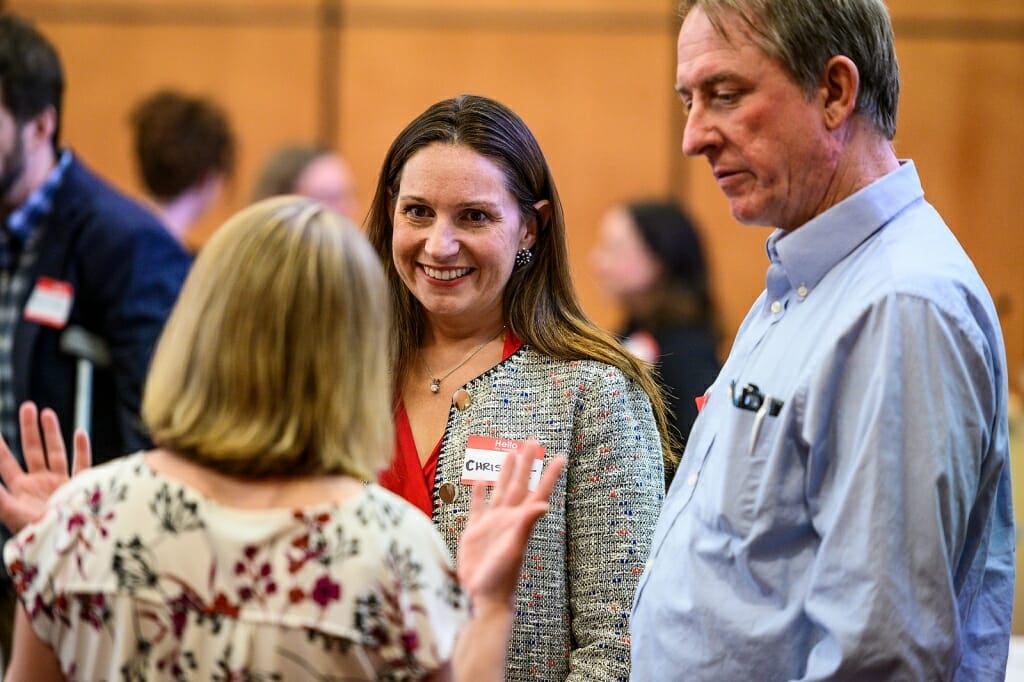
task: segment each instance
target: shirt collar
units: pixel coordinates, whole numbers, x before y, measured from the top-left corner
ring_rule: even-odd
[[[26,243],[36,229],[45,219],[51,211],[54,197],[62,182],[67,169],[71,163],[73,156],[70,150],[65,149],[61,153],[57,163],[47,176],[41,185],[33,191],[25,202],[9,215],[7,225],[10,235],[22,244]]]
[[[781,264],[791,285],[811,289],[837,264],[909,205],[921,199],[924,193],[913,161],[904,160],[898,168],[851,195],[793,231],[776,230],[768,239],[766,247],[770,261]]]

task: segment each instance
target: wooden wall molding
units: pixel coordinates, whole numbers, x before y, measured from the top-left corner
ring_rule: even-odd
[[[310,27],[323,23],[325,13],[318,7],[305,7],[286,4],[249,6],[206,4],[196,6],[171,3],[138,4],[130,2],[95,2],[79,4],[44,0],[40,1],[6,3],[7,8],[42,22],[53,24],[98,24],[166,26],[243,27]]]
[[[350,5],[343,0],[324,0],[315,6],[283,2],[246,5],[206,3],[195,5],[166,2],[139,3],[110,1],[71,3],[54,0],[34,0],[15,2],[0,0],[0,8],[14,9],[46,23],[88,23],[205,26],[322,26],[327,30],[335,30],[340,26],[432,29],[441,27],[499,31],[630,32],[672,33],[678,29],[678,18],[670,2],[664,11],[637,9],[576,11],[564,9],[541,10],[526,8],[478,8],[454,9],[442,7],[407,8],[388,6]],[[1007,21],[993,18],[906,16],[895,15],[892,19],[897,40],[950,40],[1024,42],[1024,18]]]
[[[897,43],[907,40],[929,40],[991,42],[1024,42],[1024,19],[1008,21],[988,19],[918,17],[893,17],[893,28]]]
[[[672,11],[655,12],[648,10],[587,11],[512,9],[473,9],[421,8],[413,9],[358,6],[345,10],[347,23],[359,28],[380,27],[401,29],[420,28],[457,28],[481,30],[514,31],[603,32],[627,33],[642,32],[662,33],[675,30],[678,25]]]
[[[94,2],[75,4],[53,0],[14,2],[13,9],[46,23],[95,23],[118,24],[241,26],[286,26],[342,23],[356,27],[417,28],[466,28],[508,31],[543,30],[578,32],[612,31],[617,32],[663,32],[675,29],[678,24],[672,11],[657,12],[648,10],[585,11],[487,8],[481,9],[416,8],[349,6],[342,0],[326,0],[317,7],[283,3],[242,6],[231,4],[184,5],[177,3]]]

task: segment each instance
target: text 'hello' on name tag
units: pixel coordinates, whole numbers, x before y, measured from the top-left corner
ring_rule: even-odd
[[[67,324],[73,301],[73,287],[69,282],[45,277],[39,277],[26,303],[23,315],[26,320],[57,329],[63,329]]]
[[[508,452],[522,452],[527,446],[527,441],[489,437],[478,435],[468,436],[461,482],[467,486],[480,482],[493,486],[497,481]],[[528,486],[531,491],[538,485],[543,467],[544,447],[538,444],[536,459],[533,463]]]

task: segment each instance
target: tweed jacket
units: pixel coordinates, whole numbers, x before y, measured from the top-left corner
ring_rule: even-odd
[[[564,453],[568,466],[552,497],[551,511],[540,520],[530,540],[517,597],[506,680],[627,680],[629,676],[629,617],[635,588],[648,556],[652,534],[664,496],[661,442],[649,401],[642,389],[616,368],[593,361],[561,361],[542,355],[525,345],[501,363],[462,387],[472,398],[460,410],[453,401],[441,447],[433,490],[433,520],[454,556],[467,517],[470,498],[469,489],[460,483],[468,435],[480,435],[520,440],[535,438],[546,448],[545,460]]]

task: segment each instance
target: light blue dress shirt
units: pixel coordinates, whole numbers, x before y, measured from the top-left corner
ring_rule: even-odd
[[[908,162],[791,233],[777,231],[769,237],[767,286],[741,326],[730,355],[694,427],[656,529],[651,556],[637,592],[632,620],[632,679],[644,682],[671,680],[1003,680],[1013,600],[1014,544],[1009,475],[1005,352],[994,304],[973,265],[933,207],[926,202],[914,165]],[[766,399],[760,411],[734,406],[730,388],[734,381],[736,398],[749,383]]]

